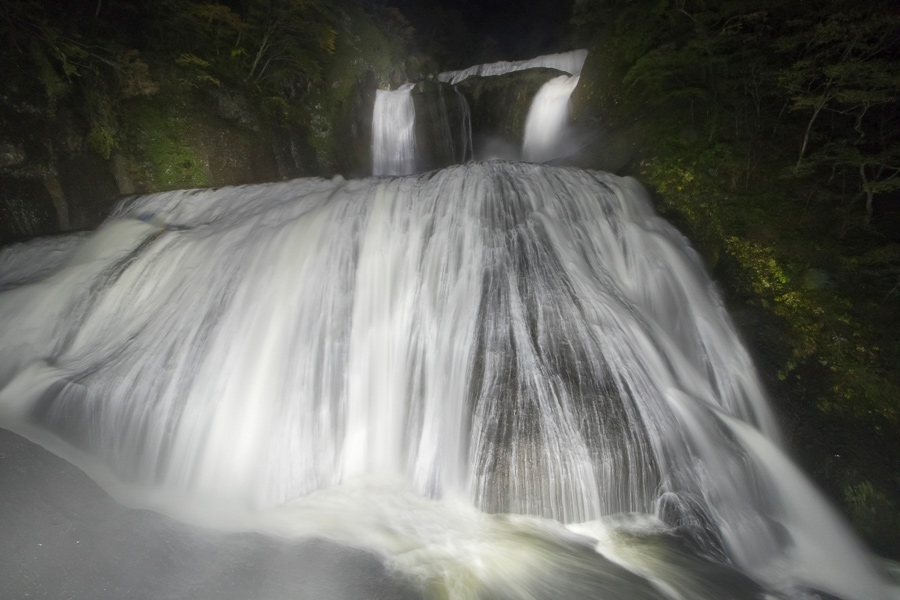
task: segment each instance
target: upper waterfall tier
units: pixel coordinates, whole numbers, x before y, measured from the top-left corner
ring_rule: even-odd
[[[560,76],[545,83],[534,97],[527,116],[523,140],[522,158],[531,162],[547,162],[567,155],[572,150],[567,148],[569,120],[569,100],[579,81],[579,74],[570,76]]]
[[[372,156],[373,162],[372,175],[406,175],[416,172],[415,110],[411,94],[414,84],[406,84],[395,91],[377,90],[372,123]]]
[[[442,72],[438,76],[439,81],[456,84],[472,76],[494,76],[531,68],[552,68],[572,75],[580,73],[588,54],[588,50],[575,50],[568,52],[541,56],[526,60],[516,61],[502,61],[472,66],[462,70]]]
[[[377,90],[372,122],[372,141],[373,175],[405,175],[439,168],[464,162],[472,157],[472,131],[470,110],[465,97],[453,87],[447,84],[431,81],[404,85],[396,91]]]

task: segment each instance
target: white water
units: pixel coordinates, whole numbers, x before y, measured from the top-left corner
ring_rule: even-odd
[[[450,116],[453,111],[448,109],[444,95],[440,95],[441,113],[443,117],[441,141],[448,150],[448,154],[454,158],[454,164],[463,163],[472,158],[474,150],[472,137],[471,114],[469,104],[461,92],[454,87],[453,90],[456,101],[456,111],[460,117],[459,123],[453,123]]]
[[[854,539],[778,449],[772,420],[754,369],[699,261],[682,236],[654,214],[640,186],[631,179],[572,169],[494,162],[463,165],[416,177],[352,181],[311,179],[277,184],[157,194],[125,203],[93,237],[15,246],[0,257],[0,422],[77,463],[122,500],[221,527],[257,529],[282,535],[323,536],[376,551],[393,567],[438,595],[454,597],[758,598],[756,586],[801,597],[806,586],[856,600],[897,598]]]
[[[580,73],[588,54],[587,50],[576,50],[568,52],[541,56],[526,60],[516,61],[501,61],[473,66],[462,70],[442,72],[437,77],[439,81],[456,84],[472,76],[495,76],[531,68],[552,68],[572,75]]]
[[[372,139],[373,175],[406,175],[416,172],[415,108],[411,94],[414,85],[408,82],[395,91],[377,90],[373,116]]]
[[[570,136],[566,136],[569,118],[569,100],[579,81],[579,75],[557,77],[546,82],[539,90],[533,99],[526,120],[523,142],[523,159],[530,162],[546,162],[566,155],[568,151],[565,145]]]

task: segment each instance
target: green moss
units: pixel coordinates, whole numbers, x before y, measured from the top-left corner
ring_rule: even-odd
[[[465,97],[470,106],[473,130],[502,138],[511,144],[521,144],[528,112],[533,98],[540,88],[548,81],[563,74],[553,69],[540,68],[524,70],[491,77],[472,76],[459,83],[457,88]]]
[[[884,492],[869,481],[865,480],[848,484],[844,488],[844,500],[849,509],[851,521],[855,527],[869,537],[878,537],[891,530],[900,526],[900,516],[895,505]]]
[[[46,94],[47,104],[47,112],[51,117],[55,115],[58,102],[69,92],[69,84],[61,78],[40,43],[37,39],[33,39],[29,47],[29,51],[33,62],[36,67],[37,74]]]
[[[757,301],[763,308],[785,322],[791,357],[777,372],[780,380],[792,375],[805,360],[825,368],[825,380],[818,406],[821,411],[858,418],[880,417],[900,426],[900,391],[882,367],[879,347],[870,343],[871,333],[854,314],[852,302],[836,290],[828,288],[811,288],[801,275],[807,267],[788,251],[790,246],[782,241],[791,238],[786,224],[778,222],[778,214],[746,210],[745,203],[736,203],[697,162],[675,157],[661,156],[644,164],[644,175],[657,190],[662,208],[686,225],[693,239],[709,254],[725,257],[734,268],[735,277],[731,284]],[[770,237],[766,232],[770,229],[780,233]]]
[[[113,148],[115,147],[115,142],[111,131],[107,128],[100,125],[93,125],[85,139],[86,146],[103,159],[109,159]]]
[[[188,120],[180,115],[177,106],[160,102],[140,101],[131,105],[127,111],[127,137],[140,167],[139,182],[147,191],[156,191],[209,186],[206,166],[187,136]]]
[[[879,247],[848,258],[846,245],[818,237],[803,227],[804,211],[776,185],[738,192],[721,166],[720,153],[701,144],[691,147],[674,145],[652,149],[656,157],[643,163],[643,176],[656,190],[659,209],[686,231],[728,289],[731,300],[749,306],[770,329],[764,338],[750,331],[764,354],[769,383],[783,399],[780,410],[792,417],[788,428],[803,439],[809,467],[817,471],[819,483],[828,489],[861,535],[881,551],[895,555],[900,547],[900,521],[897,517],[900,483],[896,477],[896,437],[900,432],[900,365],[897,360],[897,341],[884,324],[892,322],[890,304],[872,299],[874,288],[877,298],[889,298],[892,280],[863,274],[881,273],[900,262],[900,246]]]
[[[315,151],[320,168],[326,173],[334,171],[338,167],[340,146],[345,137],[342,133],[349,128],[356,107],[355,98],[358,87],[368,71],[372,71],[380,85],[387,85],[392,70],[403,64],[404,50],[384,35],[375,22],[361,7],[348,6],[339,20],[334,52],[326,64],[324,82],[311,91],[308,101],[308,142]]]

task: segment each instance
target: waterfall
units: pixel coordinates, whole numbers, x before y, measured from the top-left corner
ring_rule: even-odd
[[[414,173],[416,168],[415,111],[411,94],[414,84],[405,84],[395,91],[377,90],[373,116],[372,141],[373,175],[404,175]]]
[[[581,50],[540,56],[530,59],[518,61],[502,61],[472,66],[462,70],[442,72],[437,77],[439,81],[450,83],[454,85],[472,76],[480,76],[484,77],[500,75],[521,70],[533,68],[552,68],[571,75],[580,73],[588,54],[587,50]]]
[[[545,162],[566,155],[565,142],[569,136],[565,136],[569,117],[569,100],[579,81],[579,75],[557,77],[546,82],[539,90],[532,101],[526,120],[523,142],[523,159],[532,162]]]
[[[545,81],[551,73],[538,73],[534,76],[545,82],[531,100],[523,132],[522,119],[525,106],[522,102],[521,92],[515,96],[508,95],[510,80],[497,87],[485,81],[465,86],[467,97],[475,102],[475,120],[480,130],[476,132],[479,145],[477,155],[481,158],[520,158],[532,162],[549,162],[572,154],[586,142],[588,131],[573,137],[568,129],[568,102],[579,80],[579,75],[587,56],[587,50],[578,50],[565,53],[542,56],[523,61],[491,63],[439,74],[438,79],[455,85],[472,76],[489,77],[536,68],[550,68],[571,74]],[[531,81],[531,77],[522,77],[523,82]],[[508,106],[513,101],[517,106]]]
[[[455,106],[449,106],[444,94],[440,95],[441,132],[440,143],[449,159],[448,164],[459,164],[473,158],[473,148],[471,118],[470,108],[464,95],[453,86],[453,98],[452,102]]]
[[[462,93],[457,88],[448,86],[444,89],[439,88],[437,95],[437,114],[435,115],[436,127],[439,131],[430,136],[433,141],[431,151],[438,156],[437,163],[441,166],[463,163],[472,158],[473,152],[471,117],[469,105]],[[449,104],[447,96],[451,98]]]
[[[450,123],[450,118],[447,119],[447,131],[451,146],[456,159],[455,163],[463,163],[473,158],[474,150],[472,135],[472,123],[470,107],[465,97],[455,86],[453,89],[456,100],[457,110],[461,117],[460,123],[458,125],[457,132],[453,132]]]
[[[401,175],[439,168],[464,162],[472,157],[473,152],[470,110],[465,97],[456,89],[446,84],[428,83],[419,84],[406,84],[394,92],[378,90],[373,117],[373,139],[372,150],[374,175]]]
[[[288,535],[324,537],[373,549],[392,566],[428,587],[440,581],[450,597],[540,597],[545,585],[566,598],[601,589],[622,598],[722,598],[725,580],[730,598],[756,598],[760,589],[789,595],[809,587],[854,600],[897,597],[847,529],[779,449],[775,427],[754,368],[697,256],[679,233],[653,213],[643,189],[632,179],[574,169],[495,161],[463,165],[420,176],[352,181],[315,179],[223,189],[168,192],[126,200],[99,231],[16,245],[0,253],[0,422],[78,464],[123,501],[204,522]]]

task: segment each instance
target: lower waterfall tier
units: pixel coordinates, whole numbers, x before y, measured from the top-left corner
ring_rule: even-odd
[[[95,235],[42,240],[5,249],[0,260],[0,424],[40,442],[88,470],[118,496],[173,512],[269,511],[292,515],[290,531],[374,541],[382,528],[434,537],[447,506],[465,506],[466,524],[492,513],[529,515],[569,525],[571,531],[601,541],[599,521],[630,512],[684,538],[703,560],[732,564],[765,585],[807,585],[851,598],[889,598],[877,573],[844,525],[779,450],[772,421],[754,368],[699,260],[683,237],[654,213],[636,181],[599,173],[518,163],[490,162],[462,165],[418,176],[351,181],[311,179],[276,184],[164,193],[127,200]]]

